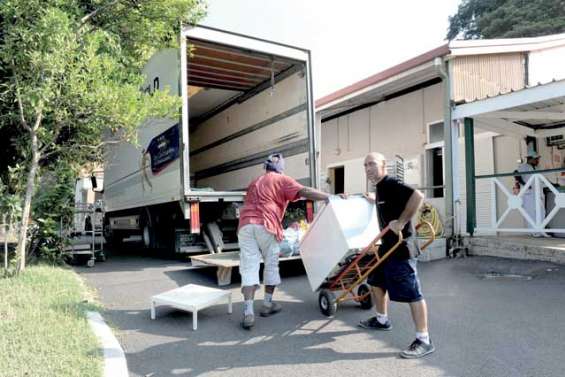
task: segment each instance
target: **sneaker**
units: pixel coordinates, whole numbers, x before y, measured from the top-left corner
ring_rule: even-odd
[[[272,302],[270,306],[263,305],[261,309],[260,314],[262,317],[267,317],[275,314],[281,311],[282,310],[282,306],[276,302]]]
[[[418,339],[416,339],[408,348],[400,353],[400,358],[411,359],[420,358],[429,354],[435,351],[435,348],[430,339],[430,344],[427,344]]]
[[[247,330],[249,330],[254,326],[255,320],[254,315],[252,314],[245,314],[242,322],[241,323],[242,327]]]
[[[376,316],[375,316],[365,320],[363,320],[359,322],[359,327],[366,328],[364,329],[369,329],[385,331],[389,331],[393,328],[392,327],[390,320],[388,320],[383,324],[379,322]]]

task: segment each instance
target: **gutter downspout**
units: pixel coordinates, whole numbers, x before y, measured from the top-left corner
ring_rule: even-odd
[[[453,124],[451,113],[451,100],[450,95],[451,91],[450,80],[447,67],[448,63],[446,59],[438,57],[433,60],[443,84],[443,117],[444,121],[443,132],[444,140],[445,192],[444,198],[445,202],[445,220],[444,224],[445,236],[448,240],[454,235],[454,203],[457,198],[457,192],[454,188],[457,183],[456,169],[453,168],[457,166],[457,161],[454,161],[454,157],[457,157],[458,131],[457,124]],[[446,254],[449,249],[449,241],[447,245]]]

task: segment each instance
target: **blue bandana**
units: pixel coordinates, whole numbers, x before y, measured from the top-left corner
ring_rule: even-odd
[[[264,163],[265,170],[268,171],[272,171],[277,173],[281,173],[284,171],[285,165],[284,160],[282,154],[278,153],[277,153],[270,155]]]

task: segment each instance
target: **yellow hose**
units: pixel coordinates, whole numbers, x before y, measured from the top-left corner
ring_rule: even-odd
[[[432,226],[434,230],[436,238],[442,236],[443,232],[443,225],[439,213],[436,208],[429,203],[424,203],[421,208],[419,212],[418,219],[418,223],[425,221],[429,222]],[[417,232],[417,236],[425,238],[431,238],[431,233],[428,227],[421,227]]]

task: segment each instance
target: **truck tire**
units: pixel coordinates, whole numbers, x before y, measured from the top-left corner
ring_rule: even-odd
[[[149,224],[144,224],[142,232],[142,236],[143,244],[145,248],[154,248],[155,244],[155,237],[153,227]]]
[[[154,221],[148,208],[145,208],[141,216],[141,220],[142,240],[144,248],[149,249],[154,249],[157,247],[156,236],[156,231]]]
[[[105,242],[105,246],[112,249],[119,248],[122,244],[123,237],[117,232],[110,229],[109,221],[109,217],[104,217],[103,226],[103,235]]]

